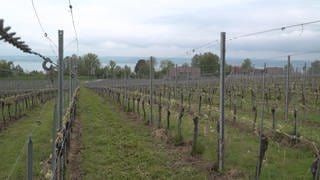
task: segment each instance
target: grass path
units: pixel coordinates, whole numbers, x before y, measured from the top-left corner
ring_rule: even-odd
[[[32,134],[33,146],[33,170],[35,179],[40,179],[40,172],[42,168],[40,164],[42,160],[43,161],[48,158],[51,151],[51,144],[50,140],[52,137],[52,130],[53,108],[53,101],[49,101],[49,102],[45,104],[28,111],[26,116],[23,117],[16,122],[12,124],[5,130],[0,133],[0,179],[25,179],[26,175],[26,148],[27,138]]]
[[[80,167],[82,179],[206,179],[206,174],[198,171],[188,164],[181,165],[178,167],[174,166],[178,161],[178,157],[171,152],[165,149],[165,144],[152,138],[150,128],[142,125],[129,119],[127,115],[120,111],[119,107],[105,100],[87,89],[82,88],[80,92],[80,104],[79,109],[82,131],[81,142],[82,140],[81,151],[81,159]]]

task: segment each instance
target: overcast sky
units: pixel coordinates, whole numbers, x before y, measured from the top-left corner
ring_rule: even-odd
[[[191,0],[71,0],[73,7],[76,28],[78,32],[80,49],[80,55],[90,52],[96,53],[100,56],[147,56],[176,57],[185,57],[187,51],[219,38],[220,32],[225,31],[228,38],[247,33],[288,25],[302,23],[320,19],[320,0]],[[239,57],[262,58],[288,54],[290,53],[320,50],[320,23],[261,35],[228,42],[227,47],[227,56],[232,57]],[[5,21],[5,26],[9,26],[34,50],[49,56],[54,55],[48,42],[44,37],[33,10],[31,0],[2,0],[0,8],[1,16]],[[74,34],[68,6],[68,0],[33,0],[42,23],[49,36],[53,41],[57,42],[57,29],[64,29],[65,56],[75,52]],[[0,46],[0,55],[22,55],[24,54],[1,41]],[[207,48],[198,51],[212,51],[218,54],[218,46]]]

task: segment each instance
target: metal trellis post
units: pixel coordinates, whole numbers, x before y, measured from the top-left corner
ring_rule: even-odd
[[[151,55],[150,60],[150,123],[152,126],[153,122],[153,86],[152,88],[153,84],[153,73],[152,68],[153,58]]]
[[[225,79],[224,75],[225,57],[225,42],[226,34],[225,32],[221,32],[220,37],[221,40],[220,41],[220,65],[220,109],[219,128],[219,136],[218,143],[219,141],[218,148],[219,152],[218,153],[218,167],[219,171],[222,171],[224,166],[224,93]]]
[[[259,180],[260,178],[260,174],[261,174],[260,170],[261,164],[260,159],[259,159],[261,155],[261,144],[263,131],[264,121],[264,114],[265,98],[265,80],[266,68],[266,64],[264,64],[263,74],[262,81],[262,103],[261,118],[259,130],[259,148],[258,159],[256,169],[256,180]]]
[[[58,74],[59,78],[58,87],[58,113],[59,129],[63,128],[62,127],[63,120],[64,102],[64,93],[63,74],[63,34],[63,30],[59,30],[58,33],[59,57],[59,61],[58,65],[59,67]],[[57,167],[59,167],[58,171],[58,175],[59,179],[62,178],[63,164],[63,156],[61,156],[60,158],[59,156],[58,163],[59,163]]]
[[[289,109],[288,111],[289,107],[288,108],[289,104],[289,94],[290,89],[289,85],[290,86],[289,82],[290,78],[290,56],[288,56],[287,70],[286,74],[287,72],[286,77],[286,97],[285,101],[286,99],[285,104],[285,121],[288,121],[288,113]]]
[[[28,139],[27,155],[28,156],[27,159],[27,180],[32,180],[33,172],[32,173],[33,165],[33,144],[31,136]]]

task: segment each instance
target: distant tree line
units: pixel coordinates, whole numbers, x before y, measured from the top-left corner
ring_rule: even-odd
[[[303,71],[307,70],[307,73],[311,75],[311,74],[318,75],[320,74],[320,60],[313,60],[315,61],[311,62],[311,66],[307,68],[308,67],[303,67]],[[244,69],[249,70],[254,68],[252,64],[252,63],[251,59],[247,58],[245,59],[244,59],[241,65],[241,68]],[[295,69],[294,68],[292,62],[289,66],[289,68],[290,72],[294,72]],[[287,71],[288,66],[286,63],[284,66],[284,71]]]
[[[69,63],[72,58],[75,58],[77,65],[77,71],[78,75],[90,77],[95,78],[121,78],[125,77],[136,78],[149,78],[151,58],[147,59],[138,59],[133,69],[126,65],[122,67],[117,64],[115,60],[110,60],[107,65],[103,66],[97,54],[89,53],[82,56],[78,57],[74,55],[70,57],[71,56],[64,57],[64,72],[66,76],[69,72]],[[182,64],[185,67],[195,67],[200,68],[202,76],[219,76],[220,68],[220,63],[219,56],[210,52],[207,52],[202,54],[196,54],[192,57],[190,65],[187,63]],[[16,65],[11,61],[4,60],[0,60],[0,78],[3,78],[17,76],[24,76],[28,75],[35,76],[43,76],[45,75],[54,76],[55,73],[45,73],[42,71],[36,71],[26,72],[20,65]],[[157,63],[158,65],[157,59],[153,57],[151,68],[154,73],[154,78],[162,78],[168,75],[169,69],[176,67],[172,60],[166,59],[159,62],[158,68],[156,68]],[[320,74],[320,60],[315,60],[307,70],[308,74]],[[241,68],[246,69],[253,69],[252,63],[250,59],[246,58],[241,65]],[[229,74],[231,70],[231,65],[225,64],[225,70],[226,74]]]
[[[45,74],[41,71],[39,71],[35,70],[30,72],[25,71],[20,65],[15,65],[13,61],[1,60],[0,61],[0,78],[16,77],[21,76],[42,76]]]
[[[97,55],[90,53],[78,58],[78,73],[82,76],[92,76],[98,78],[122,78],[126,76],[133,78],[149,78],[150,72],[150,67],[151,59],[139,59],[132,70],[131,67],[127,66],[122,67],[116,64],[116,61],[110,60],[108,64],[103,67]],[[220,66],[219,57],[211,52],[208,52],[203,54],[197,54],[192,57],[190,65],[187,63],[182,64],[185,67],[195,67],[200,68],[202,76],[215,76],[219,75],[220,70]],[[168,59],[162,60],[158,63],[157,59],[153,57],[151,68],[154,73],[154,78],[162,78],[168,75],[169,69],[176,67],[173,61]],[[231,69],[231,65],[226,65],[225,72],[230,73]],[[158,68],[155,67],[159,64]]]

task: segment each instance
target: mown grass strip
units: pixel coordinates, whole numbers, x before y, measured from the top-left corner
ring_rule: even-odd
[[[27,115],[23,117],[16,122],[12,124],[5,130],[0,133],[0,145],[1,143],[0,152],[0,179],[7,179],[12,170],[12,174],[9,179],[25,179],[26,175],[26,147],[27,139],[31,134],[33,143],[33,169],[34,175],[32,176],[36,179],[40,179],[42,167],[41,162],[47,159],[51,151],[51,144],[50,140],[52,137],[52,130],[53,108],[53,101],[51,101],[27,112]]]
[[[83,179],[206,179],[206,174],[195,169],[190,165],[184,165],[177,168],[173,166],[178,159],[165,149],[165,144],[154,140],[151,136],[151,129],[127,118],[126,114],[119,111],[119,107],[100,97],[87,89],[82,88],[80,92],[80,118],[82,125],[82,135],[81,162],[80,166]]]

